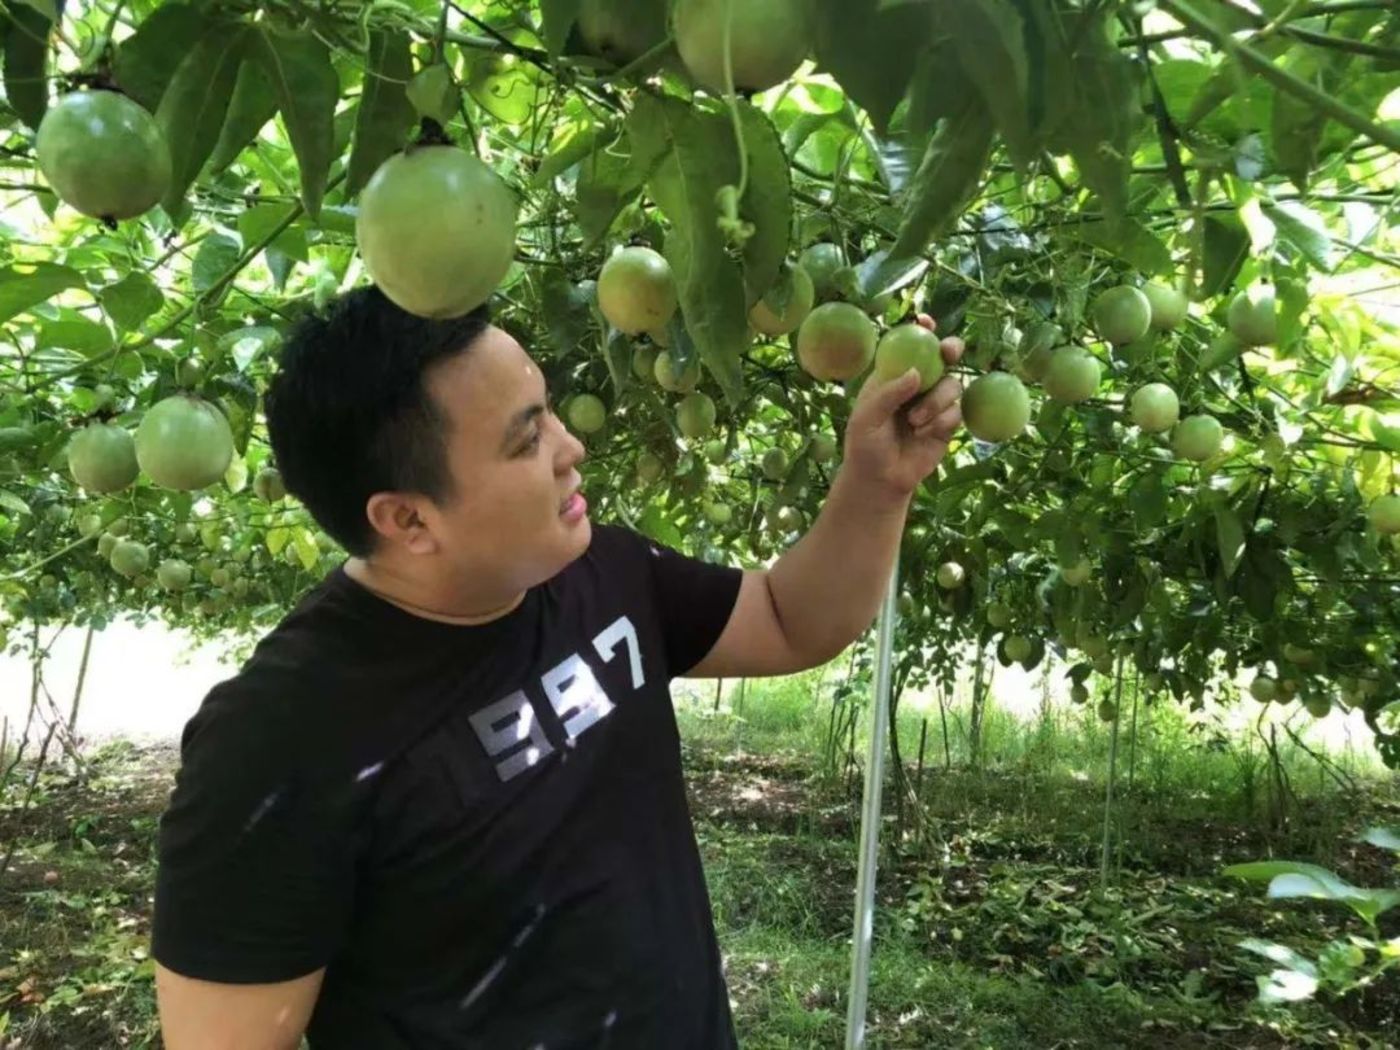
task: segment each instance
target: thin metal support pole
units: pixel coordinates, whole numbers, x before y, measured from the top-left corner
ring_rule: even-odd
[[[870,976],[884,763],[888,728],[888,702],[892,686],[892,654],[898,582],[898,559],[879,615],[877,632],[877,657],[869,748],[866,765],[860,831],[860,848],[854,922],[852,965],[845,1050],[859,1050],[864,1047]]]

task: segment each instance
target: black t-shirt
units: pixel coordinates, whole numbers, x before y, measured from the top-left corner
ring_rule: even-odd
[[[667,683],[695,665],[715,643],[735,604],[741,572],[694,561],[623,528],[596,527],[589,551],[499,620],[469,628],[425,620],[377,598],[337,569],[265,638],[238,676],[215,687],[183,731],[181,770],[160,827],[152,954],[170,971],[229,984],[279,982],[328,968],[307,1036],[314,1050],[617,1050],[661,1047],[712,1050],[737,1046],[699,855],[684,792],[678,733]]]

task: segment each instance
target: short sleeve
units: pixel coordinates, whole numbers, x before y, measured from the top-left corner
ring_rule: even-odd
[[[171,801],[160,821],[151,954],[165,967],[184,976],[226,983],[271,983],[300,977],[328,964],[347,933],[353,893],[354,852],[341,805],[335,803],[291,760],[298,747],[314,746],[312,739],[295,740],[275,705],[254,694],[258,686],[235,679],[216,687],[186,726],[181,743],[181,763]]]
[[[647,550],[670,677],[680,677],[697,665],[712,649],[728,622],[736,603],[743,574],[741,569],[718,565],[689,557],[646,537],[636,535]]]

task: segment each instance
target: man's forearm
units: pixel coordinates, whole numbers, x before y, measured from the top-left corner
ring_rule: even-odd
[[[872,623],[890,578],[911,499],[878,494],[843,472],[839,474],[817,519],[810,531],[777,561],[768,573],[769,589],[786,638],[794,650],[808,655],[813,663],[829,661],[854,640]]]

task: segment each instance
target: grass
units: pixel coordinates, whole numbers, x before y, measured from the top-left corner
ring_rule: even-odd
[[[1222,878],[1220,868],[1235,861],[1279,855],[1328,865],[1360,886],[1394,885],[1394,857],[1353,840],[1368,823],[1400,822],[1400,787],[1355,756],[1335,756],[1360,789],[1345,794],[1300,747],[1280,737],[1279,759],[1298,796],[1283,813],[1271,807],[1261,742],[1197,727],[1166,705],[1142,717],[1132,786],[1120,764],[1109,887],[1099,885],[1108,735],[1103,725],[1070,707],[1025,722],[993,706],[986,715],[982,766],[971,765],[961,701],[945,755],[937,709],[933,708],[919,800],[898,819],[888,804],[880,871],[867,1046],[883,1048],[1210,1047],[1389,1047],[1400,1012],[1400,982],[1392,978],[1347,999],[1265,1008],[1255,1001],[1255,979],[1265,965],[1238,947],[1245,937],[1263,937],[1312,953],[1349,928],[1344,914],[1318,902],[1269,902],[1258,887]],[[832,741],[832,697],[839,668],[820,673],[725,688],[716,714],[713,686],[683,692],[678,701],[692,805],[742,1045],[748,1050],[839,1047],[844,1042],[864,718],[856,731],[854,768],[847,761],[848,734]],[[40,779],[34,806],[20,815],[15,793],[0,802],[0,845],[18,836],[15,867],[0,883],[0,1047],[9,1037],[25,1050],[158,1047],[147,940],[155,822],[168,796],[175,751],[115,745],[91,756],[86,783],[56,771]],[[906,758],[915,765],[925,711],[909,706],[898,724]]]

